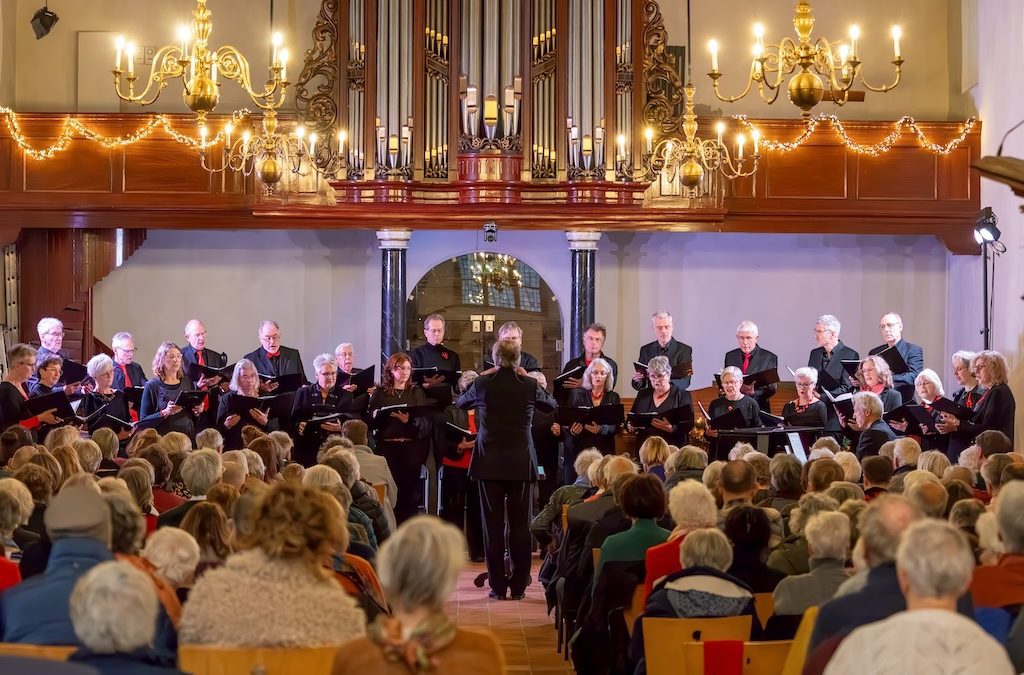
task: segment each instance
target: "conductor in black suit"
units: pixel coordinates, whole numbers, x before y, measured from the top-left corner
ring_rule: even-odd
[[[880,329],[885,343],[870,350],[869,355],[875,355],[891,347],[895,347],[909,368],[902,372],[893,372],[894,387],[901,395],[904,401],[913,401],[915,393],[915,379],[924,367],[923,349],[919,346],[908,342],[902,339],[903,324],[900,315],[893,313],[888,313],[880,319]]]
[[[227,366],[227,355],[210,349],[206,347],[207,332],[203,323],[197,319],[192,319],[186,323],[184,333],[188,345],[182,349],[182,356],[184,365],[187,372],[190,365],[194,363],[213,368],[222,368]],[[209,397],[204,403],[204,412],[200,415],[197,425],[199,429],[213,427],[216,423],[216,419],[219,403],[219,394],[226,392],[229,388],[228,378],[204,376],[195,382],[196,388],[209,392]]]
[[[758,327],[754,322],[746,320],[741,322],[737,328],[736,336],[739,347],[726,353],[724,359],[724,367],[733,366],[739,368],[744,376],[778,368],[778,360],[775,354],[762,348],[757,344],[759,336]],[[741,393],[754,399],[762,411],[770,412],[770,406],[769,399],[776,393],[777,385],[773,383],[762,387],[744,384],[740,388]]]
[[[280,329],[277,323],[271,320],[265,320],[260,323],[258,333],[261,347],[245,356],[248,360],[252,361],[261,375],[275,377],[291,374],[304,374],[300,355],[298,350],[281,346]],[[266,386],[261,382],[261,390],[272,391],[277,388],[276,382]]]
[[[656,336],[656,340],[641,347],[637,361],[647,365],[653,357],[663,356],[668,359],[670,367],[674,369],[678,365],[692,363],[692,348],[687,344],[677,341],[673,336],[673,320],[671,314],[661,309],[652,316],[652,327]],[[640,391],[651,386],[645,374],[641,372],[634,372],[631,384],[635,390]],[[688,374],[684,376],[672,378],[670,382],[685,393],[690,384],[691,378]]]
[[[501,340],[494,346],[493,357],[496,368],[481,374],[455,402],[459,408],[476,410],[478,434],[469,474],[472,479],[479,481],[484,529],[485,556],[492,598],[504,599],[509,591],[513,599],[522,599],[530,577],[531,555],[531,538],[529,527],[531,516],[531,484],[538,479],[536,454],[532,439],[531,428],[534,410],[549,411],[555,408],[555,401],[520,365],[521,347],[514,340]],[[506,577],[504,559],[506,527],[508,532],[508,548],[511,561],[511,575]]]
[[[816,369],[819,373],[817,389],[823,392],[827,389],[832,395],[836,397],[854,390],[854,386],[848,374],[843,366],[842,361],[860,361],[859,353],[842,343],[839,339],[841,324],[835,316],[826,314],[818,317],[814,331],[814,337],[818,346],[809,353],[808,366]],[[843,437],[841,424],[832,405],[826,405],[827,417],[824,431],[841,442]],[[825,386],[823,379],[831,385],[838,384],[839,386]],[[821,377],[822,373],[827,374],[831,379]]]

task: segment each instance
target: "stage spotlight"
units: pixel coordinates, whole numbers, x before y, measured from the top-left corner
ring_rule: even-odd
[[[976,241],[979,245],[987,244],[999,241],[1001,236],[1001,232],[997,226],[998,219],[990,207],[987,207],[979,213],[974,230],[974,234]]]
[[[31,21],[32,28],[35,34],[37,40],[49,34],[53,26],[58,22],[59,18],[57,14],[48,10],[48,6],[44,2],[44,7],[39,9],[34,15]]]

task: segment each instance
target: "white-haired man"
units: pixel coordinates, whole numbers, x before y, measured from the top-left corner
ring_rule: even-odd
[[[1012,666],[1005,649],[973,620],[958,613],[958,602],[968,588],[975,565],[973,553],[963,534],[947,522],[931,519],[912,523],[904,532],[896,554],[896,573],[899,589],[905,598],[905,610],[893,613],[888,617],[858,628],[842,641],[825,670],[826,675],[873,673],[983,673],[997,675],[1010,675],[1018,671]]]
[[[736,333],[738,348],[729,351],[725,354],[723,367],[733,366],[739,368],[744,376],[777,369],[778,365],[777,355],[760,347],[758,343],[759,333],[757,325],[753,321],[745,320],[738,325]],[[740,387],[742,393],[753,398],[758,404],[761,410],[770,412],[770,399],[775,393],[778,386],[774,383],[755,386],[751,384],[744,384]]]
[[[672,370],[670,381],[681,391],[687,391],[691,381],[693,356],[691,347],[673,338],[674,327],[672,315],[663,309],[652,314],[652,327],[656,340],[643,345],[640,350],[637,363],[648,364],[653,357],[660,356],[666,357]],[[635,370],[631,384],[637,392],[651,386],[645,371]]]
[[[257,370],[261,375],[273,377],[295,374],[301,374],[305,380],[301,357],[298,350],[281,345],[280,326],[274,320],[262,320],[258,328],[258,335],[261,346],[243,357],[253,362]]]
[[[826,313],[817,319],[814,330],[814,338],[818,346],[809,353],[808,366],[818,370],[818,391],[828,390],[835,397],[853,390],[852,380],[843,366],[842,361],[860,361],[859,353],[840,341],[841,323],[837,317]],[[827,406],[826,432],[838,440],[842,440],[842,429],[833,406]]]
[[[191,319],[185,324],[184,335],[188,344],[181,350],[183,363],[186,372],[195,365],[213,368],[223,368],[227,366],[227,355],[206,347],[207,331],[204,324],[199,319]],[[219,394],[229,390],[229,382],[227,378],[192,372],[192,375],[201,375],[194,379],[197,388],[209,392],[209,396],[205,403],[196,428],[205,429],[215,426],[219,402]]]
[[[868,355],[876,355],[894,347],[906,364],[906,368],[899,370],[893,368],[893,376],[894,388],[902,395],[904,402],[913,400],[915,392],[915,379],[924,367],[923,348],[902,339],[903,323],[901,317],[895,313],[887,313],[880,318],[880,330],[885,343],[870,350]]]

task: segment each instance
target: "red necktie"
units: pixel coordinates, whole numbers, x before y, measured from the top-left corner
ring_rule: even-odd
[[[198,365],[205,366],[204,350],[196,350],[197,361]],[[207,395],[204,399],[202,405],[202,411],[204,412],[208,409],[209,401],[209,396]],[[209,388],[205,386],[200,389],[205,391]]]
[[[751,357],[751,353],[745,353],[742,368],[742,373],[747,374],[748,369],[750,362]]]
[[[197,363],[201,366],[205,366],[205,360],[203,350],[197,350],[196,354],[197,356]]]
[[[130,388],[132,385],[127,369],[126,364],[119,364],[122,370],[124,377],[124,385],[125,389]],[[137,411],[133,409],[129,409],[129,414],[132,421],[138,421],[139,417]]]

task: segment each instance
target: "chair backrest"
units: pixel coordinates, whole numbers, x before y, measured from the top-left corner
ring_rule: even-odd
[[[179,651],[179,668],[194,675],[228,675],[234,673],[250,673],[257,669],[265,675],[305,675],[330,672],[338,647],[332,646],[301,648],[228,648],[197,646],[180,646]]]
[[[59,646],[11,643],[0,643],[0,655],[9,656],[15,656],[58,661],[64,661],[77,649],[73,646]]]
[[[624,609],[623,616],[626,626],[628,634],[632,636],[633,631],[636,619],[643,614],[645,609],[647,596],[645,587],[641,583],[634,591],[631,606]]]
[[[808,655],[808,650],[814,627],[819,611],[818,606],[812,606],[805,611],[799,626],[783,668],[782,675],[801,675]]]
[[[598,568],[600,562],[601,554],[601,548],[592,548],[593,567],[595,574]]]
[[[702,642],[708,640],[732,640],[745,641],[749,639],[752,621],[752,616],[738,616],[715,618],[661,618],[647,617],[642,619],[644,635],[644,651],[647,671],[648,675],[682,675],[679,648],[681,644],[689,642]]]
[[[748,642],[743,644],[743,656],[742,671],[743,675],[777,675],[781,672],[793,641]],[[705,643],[699,642],[693,642],[682,645],[682,660],[684,664],[682,672],[688,675],[701,675],[706,673],[704,654]]]
[[[376,494],[380,503],[384,505],[387,493],[387,484],[372,484],[372,487]]]
[[[570,504],[563,504],[561,512],[561,528],[563,533],[566,533],[568,530],[568,515]]]
[[[773,593],[754,593],[755,608],[755,612],[762,627],[766,626],[768,621],[774,613],[774,602]]]

